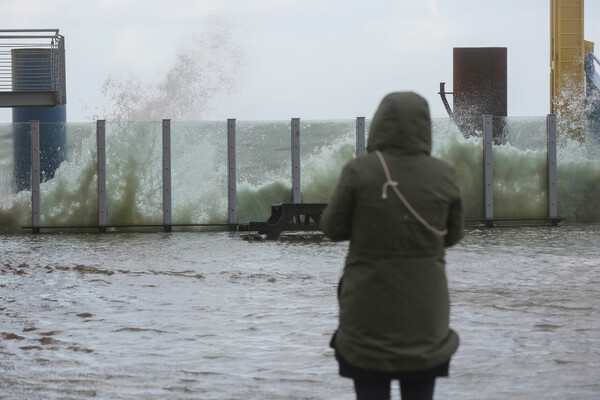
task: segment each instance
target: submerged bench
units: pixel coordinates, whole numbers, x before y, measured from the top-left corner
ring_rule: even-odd
[[[280,204],[271,205],[271,215],[266,222],[251,222],[239,225],[239,231],[254,232],[265,235],[267,240],[277,240],[283,231],[316,231],[320,230],[320,221],[322,213],[328,203],[282,203]],[[536,225],[549,224],[552,226],[556,226],[565,219],[560,217],[550,218],[502,218],[486,219],[484,218],[466,219],[465,223],[478,225],[483,223],[486,227],[503,226],[521,226],[529,224]]]
[[[283,231],[316,231],[321,230],[319,226],[322,213],[328,203],[282,203],[280,204],[271,205],[271,215],[266,222],[251,222],[239,226],[239,231],[253,231],[262,234],[266,234],[266,239],[271,240],[277,240]]]

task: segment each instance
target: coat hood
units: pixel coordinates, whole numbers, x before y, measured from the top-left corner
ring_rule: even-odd
[[[419,95],[413,92],[397,92],[386,95],[374,115],[369,132],[367,150],[369,152],[393,148],[398,149],[405,153],[423,153],[430,154],[432,141],[430,112],[427,101]]]

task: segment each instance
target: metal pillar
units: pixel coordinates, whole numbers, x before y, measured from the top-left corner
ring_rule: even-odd
[[[106,135],[105,120],[98,120],[97,123],[97,174],[98,196],[98,224],[100,232],[105,232],[106,230],[107,219],[106,204],[106,145],[105,147],[106,139]]]
[[[484,196],[484,215],[487,227],[493,226],[493,220],[494,216],[493,209],[493,154],[492,115],[483,115],[483,131],[484,135],[483,140],[483,160]]]
[[[466,137],[474,135],[479,128],[481,115],[493,115],[497,117],[507,117],[507,48],[453,48],[453,101],[454,107],[453,114],[454,120]],[[494,127],[493,138],[495,144],[502,144],[506,142],[504,134],[504,119],[498,119]]]
[[[301,203],[301,184],[300,161],[300,118],[292,118],[291,125],[291,135],[292,179],[292,203]]]
[[[165,232],[171,232],[172,228],[172,207],[171,184],[171,119],[163,119],[162,124],[162,153],[163,171],[162,169],[163,177],[163,223]]]
[[[236,119],[227,119],[227,135],[228,157],[228,223],[231,230],[237,230],[237,196],[236,173]]]
[[[32,229],[33,233],[40,233],[40,150],[39,146],[40,142],[39,125],[39,121],[35,120],[30,121],[31,150],[31,190],[32,212]]]
[[[27,132],[26,124],[18,123],[27,123],[32,120],[37,120],[43,123],[40,133],[40,166],[43,173],[39,177],[45,181],[54,177],[55,172],[66,157],[66,105],[59,105],[52,107],[24,106],[12,107],[13,135],[15,183],[17,191],[30,189],[28,173],[30,169],[28,153],[29,149],[29,136]],[[56,57],[57,49],[33,48],[11,49],[12,89],[14,93],[32,94],[36,92],[48,92],[53,89],[54,81],[52,72],[55,67],[52,60]]]
[[[365,138],[365,117],[356,117],[356,155],[357,157],[361,155],[366,153]]]
[[[547,117],[547,175],[548,195],[547,194],[548,201],[548,216],[553,226],[558,224],[557,191],[557,160],[556,137],[556,114],[549,114]]]

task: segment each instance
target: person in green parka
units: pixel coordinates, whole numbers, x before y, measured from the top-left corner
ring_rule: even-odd
[[[461,196],[453,168],[443,161],[431,156],[432,133],[429,108],[425,99],[412,91],[388,94],[382,101],[372,120],[367,146],[367,153],[348,162],[343,169],[338,184],[321,218],[321,228],[326,236],[335,241],[350,240],[348,253],[338,290],[339,324],[331,343],[339,364],[340,375],[353,379],[358,399],[390,399],[390,381],[399,379],[402,399],[432,399],[436,376],[448,376],[449,363],[459,344],[458,336],[449,326],[449,299],[445,267],[445,248],[458,242],[463,236],[463,220]]]

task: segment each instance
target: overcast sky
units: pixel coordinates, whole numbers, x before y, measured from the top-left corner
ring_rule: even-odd
[[[110,106],[109,99],[102,94],[102,85],[108,77],[134,76],[149,84],[159,80],[175,63],[176,54],[182,50],[192,34],[215,28],[228,32],[228,44],[237,54],[217,54],[213,63],[203,62],[213,68],[228,70],[228,63],[238,63],[227,88],[216,93],[199,117],[205,120],[236,118],[240,120],[282,120],[294,117],[306,119],[334,119],[361,116],[371,117],[381,98],[390,91],[414,90],[428,99],[434,117],[445,117],[446,113],[438,94],[439,82],[447,81],[447,90],[452,91],[452,47],[508,47],[508,114],[514,116],[539,116],[549,113],[549,0],[184,0],[0,0],[0,25],[3,29],[20,28],[58,28],[66,40],[68,121],[88,121]],[[600,53],[600,0],[588,0],[585,5],[585,39],[598,43],[596,53]],[[11,114],[4,109],[0,115],[2,122],[10,122]]]

